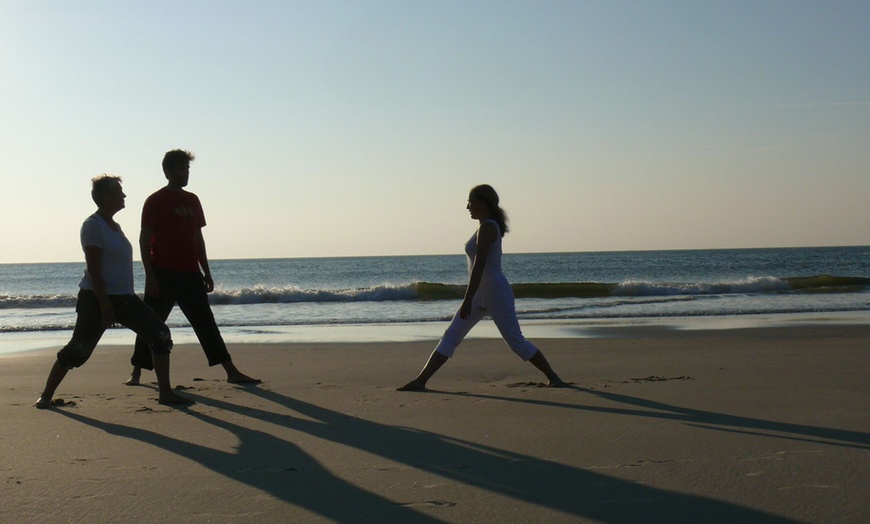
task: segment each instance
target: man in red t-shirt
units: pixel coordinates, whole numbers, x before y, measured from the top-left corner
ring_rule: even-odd
[[[168,181],[167,185],[147,198],[143,207],[139,241],[142,261],[146,276],[144,301],[163,321],[167,319],[173,307],[178,304],[194,331],[211,366],[221,364],[226,371],[228,383],[259,383],[260,381],[241,373],[234,365],[219,330],[208,302],[207,294],[213,290],[214,283],[210,272],[202,230],[206,223],[198,196],[185,190],[189,180],[190,163],[196,157],[191,153],[180,149],[166,152],[163,161],[163,171]],[[131,363],[135,366],[127,385],[139,385],[141,368],[153,369],[150,352],[145,342],[137,338]]]

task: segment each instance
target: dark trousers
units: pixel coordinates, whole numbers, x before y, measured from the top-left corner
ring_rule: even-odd
[[[154,273],[160,288],[160,297],[145,296],[144,303],[153,310],[156,315],[165,322],[173,308],[177,303],[193,329],[207,358],[210,367],[232,361],[210,307],[202,273],[196,272],[182,272],[170,271],[155,267]],[[153,369],[150,351],[144,338],[137,337],[131,364],[146,369]]]
[[[109,295],[109,300],[118,323],[137,333],[137,340],[141,340],[143,350],[150,361],[152,351],[156,354],[168,354],[173,346],[169,329],[162,320],[135,295]],[[77,318],[72,337],[68,344],[58,352],[57,357],[62,367],[70,369],[83,365],[90,357],[106,329],[102,324],[102,311],[94,291],[81,289],[79,292],[76,305]]]

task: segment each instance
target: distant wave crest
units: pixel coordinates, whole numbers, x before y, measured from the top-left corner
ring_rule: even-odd
[[[306,289],[290,286],[279,288],[269,288],[258,286],[236,290],[217,290],[210,295],[210,303],[215,304],[234,304],[285,303],[316,302],[358,302],[415,300],[417,296],[414,285],[401,285],[383,284],[385,285],[355,289]]]
[[[516,298],[531,298],[550,299],[561,298],[650,297],[696,296],[722,294],[752,294],[798,292],[812,292],[835,293],[858,292],[870,287],[870,278],[820,275],[812,277],[779,278],[775,277],[748,277],[730,282],[712,283],[656,283],[641,281],[628,281],[617,283],[580,282],[574,283],[516,283],[511,286]],[[296,303],[301,302],[408,301],[433,301],[462,299],[466,285],[428,282],[416,282],[409,284],[384,284],[368,288],[350,289],[303,289],[291,286],[280,288],[255,287],[238,290],[219,290],[211,295],[212,304]]]
[[[30,309],[61,308],[74,307],[76,302],[76,295],[66,295],[62,294],[46,295],[28,295],[6,294],[0,294],[0,310],[5,309]]]
[[[781,278],[766,276],[745,278],[729,282],[709,283],[666,283],[628,280],[620,283],[579,282],[575,283],[517,283],[512,285],[516,297],[548,299],[563,298],[645,297],[687,297],[724,294],[758,294],[795,292],[806,293],[848,293],[865,291],[870,285],[870,278],[844,276],[816,275],[818,276]],[[387,283],[367,288],[349,289],[307,289],[291,286],[277,288],[260,286],[231,290],[217,289],[210,296],[210,303],[217,305],[358,302],[395,301],[433,301],[462,299],[466,285],[442,283],[416,282],[407,284],[395,284]],[[20,295],[0,294],[0,309],[33,309],[74,307],[76,295]]]
[[[762,293],[787,292],[793,289],[787,280],[771,277],[750,277],[732,282],[710,283],[653,283],[641,281],[629,281],[618,284],[611,295],[628,297],[637,296],[680,296]]]

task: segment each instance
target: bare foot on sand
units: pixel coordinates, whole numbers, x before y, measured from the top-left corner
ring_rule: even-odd
[[[228,374],[227,382],[233,384],[259,384],[263,382],[259,379],[253,378],[246,375],[240,372],[236,372],[238,373]]]
[[[412,381],[396,389],[398,391],[426,391],[425,383],[421,383],[417,381]]]
[[[194,404],[195,402],[193,400],[174,393],[170,393],[166,395],[161,395],[158,399],[158,403],[162,405],[172,405],[177,406]]]
[[[142,368],[134,365],[130,377],[123,383],[126,385],[131,386],[140,385],[141,373]]]

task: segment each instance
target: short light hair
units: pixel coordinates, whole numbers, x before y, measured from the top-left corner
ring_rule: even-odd
[[[100,207],[102,201],[107,194],[114,183],[121,183],[121,177],[104,173],[92,179],[92,186],[91,195],[94,202]]]

